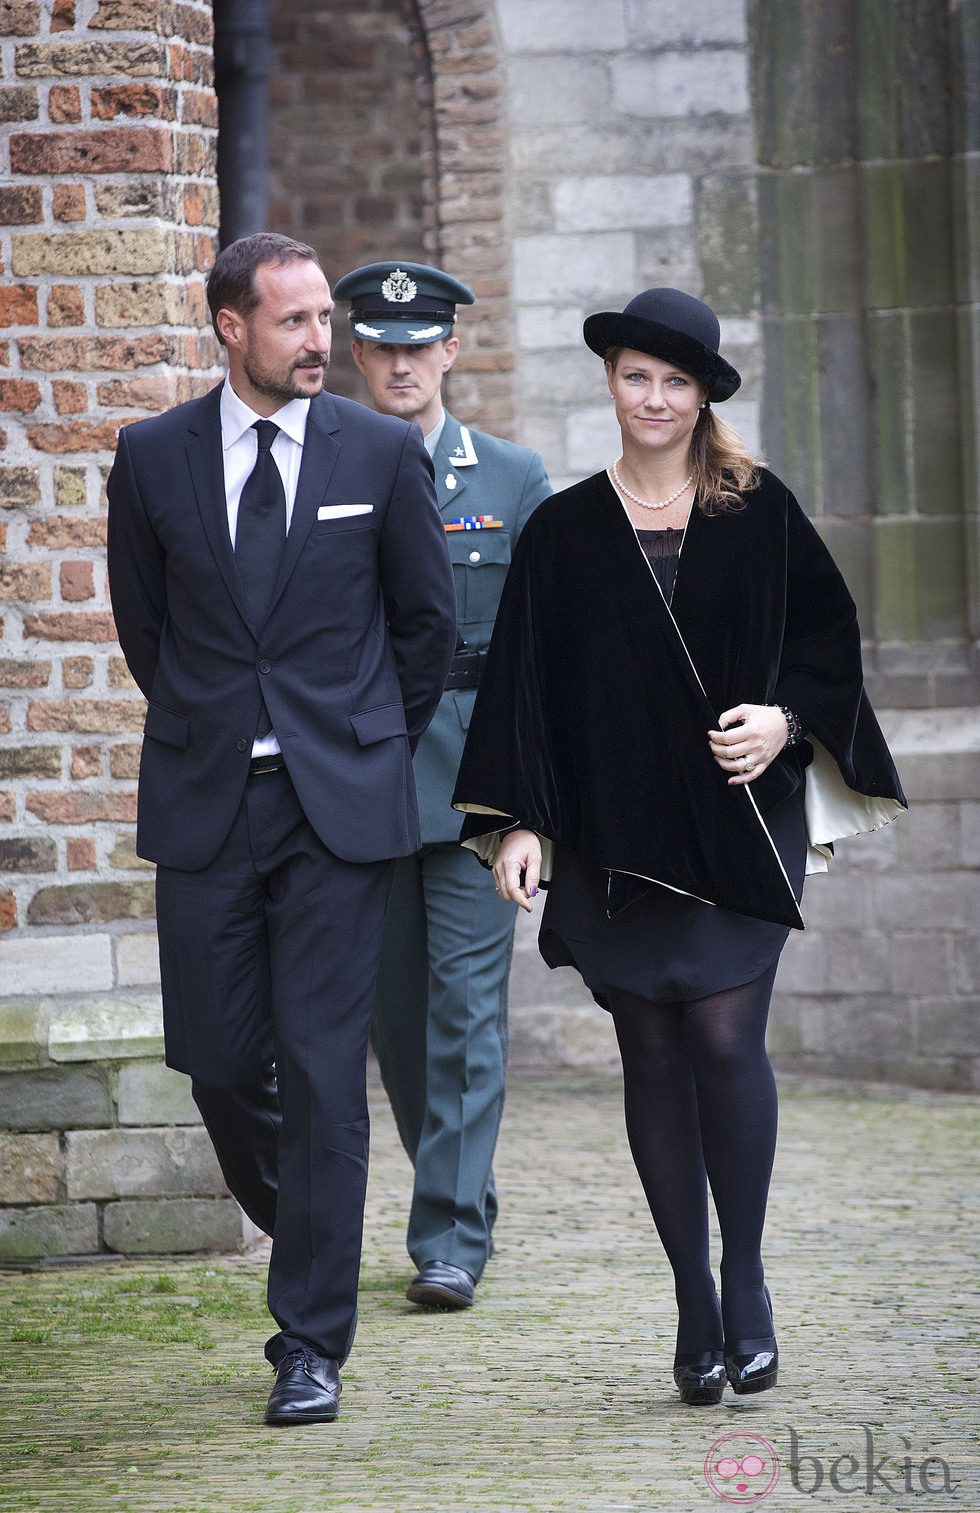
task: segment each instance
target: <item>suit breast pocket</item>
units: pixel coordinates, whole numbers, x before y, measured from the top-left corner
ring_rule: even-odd
[[[356,503],[328,505],[319,507],[313,529],[313,536],[370,529],[374,527],[377,513],[372,503]]]

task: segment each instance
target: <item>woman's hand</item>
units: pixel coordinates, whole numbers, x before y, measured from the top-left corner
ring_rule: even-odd
[[[501,899],[513,901],[528,912],[532,911],[532,900],[537,893],[540,879],[542,852],[538,836],[531,830],[520,829],[506,833],[503,839],[492,869],[496,887]]]
[[[720,729],[708,732],[712,755],[720,767],[729,774],[729,785],[745,785],[759,777],[786,743],[788,735],[787,719],[778,707],[742,704],[722,714],[719,719]]]

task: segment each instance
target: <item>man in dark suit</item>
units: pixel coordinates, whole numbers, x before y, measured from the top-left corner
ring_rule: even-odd
[[[273,1237],[267,1299],[279,1329],[265,1348],[277,1376],[265,1415],[268,1423],[330,1421],[338,1415],[339,1371],[353,1340],[368,1148],[365,1063],[383,917],[394,859],[417,851],[420,842],[411,755],[442,693],[455,642],[453,577],[420,429],[322,392],[330,348],[331,294],[313,248],[264,232],[223,249],[207,282],[212,320],[228,356],[228,377],[220,389],[122,431],[108,486],[110,588],[120,641],[134,677],[148,700],[139,787],[138,854],[157,863],[157,912],[168,1064],[186,1073],[230,1188],[250,1217]]]
[[[406,1296],[421,1306],[443,1310],[470,1307],[493,1245],[492,1232],[498,1208],[492,1166],[505,1095],[508,984],[516,909],[497,898],[492,879],[459,845],[459,815],[450,807],[457,771],[511,553],[529,515],[551,491],[541,457],[532,450],[464,426],[443,407],[442,385],[457,356],[456,307],[475,303],[468,286],[437,268],[405,261],[371,264],[344,275],[335,286],[337,300],[350,300],[352,350],[376,410],[418,423],[434,465],[437,498],[451,556],[457,594],[459,645],[440,705],[416,752],[414,763],[423,845],[418,855],[398,860],[386,917],[371,1036],[403,1143],[416,1168],[406,1247],[418,1268]]]

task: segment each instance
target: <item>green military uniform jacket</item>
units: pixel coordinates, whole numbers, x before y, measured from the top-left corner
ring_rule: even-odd
[[[453,566],[459,633],[469,650],[486,650],[514,546],[529,515],[552,491],[541,458],[535,451],[465,427],[448,413],[433,458],[436,492]],[[457,842],[461,820],[450,804],[476,693],[473,687],[447,690],[413,757],[423,844]],[[482,528],[452,529],[453,522],[473,520],[490,517]]]

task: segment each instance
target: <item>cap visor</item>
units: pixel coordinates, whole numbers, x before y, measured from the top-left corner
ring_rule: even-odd
[[[445,338],[453,334],[453,324],[429,319],[423,316],[413,320],[387,320],[364,316],[351,320],[351,334],[354,339],[376,343],[413,346],[422,346]]]

